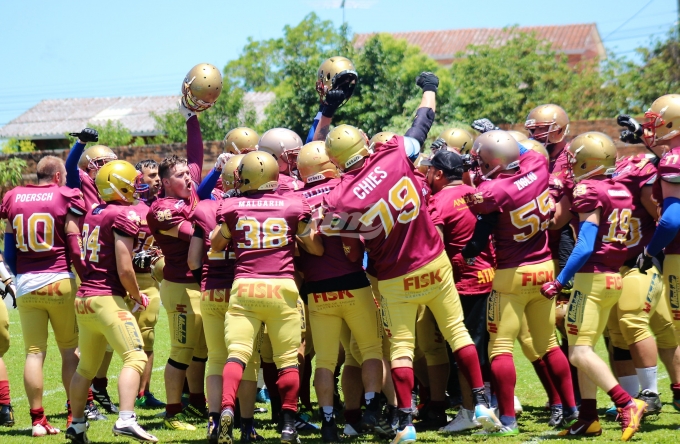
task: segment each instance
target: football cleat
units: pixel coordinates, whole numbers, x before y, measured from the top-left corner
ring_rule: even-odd
[[[215,421],[212,417],[208,419],[206,431],[207,431],[207,440],[209,444],[217,444],[219,437],[219,420]]]
[[[618,415],[617,409],[615,405],[610,406],[605,412],[605,416],[609,418],[608,419],[612,420],[616,420],[616,418]]]
[[[680,399],[673,398],[673,407],[674,407],[676,411],[680,411]]]
[[[475,419],[474,412],[465,408],[461,408],[453,420],[449,422],[446,426],[439,429],[439,432],[452,433],[479,428],[481,427],[481,424]]]
[[[396,435],[391,444],[401,444],[412,443],[416,442],[416,431],[413,425],[409,425],[400,430],[397,430]]]
[[[318,431],[320,428],[314,424],[308,421],[312,418],[310,416],[304,413],[298,413],[295,418],[295,422],[294,425],[297,431],[304,432],[309,432]]]
[[[481,425],[486,431],[493,431],[503,427],[500,421],[492,409],[487,407],[480,404],[475,407],[475,418]]]
[[[562,405],[552,405],[550,409],[551,415],[548,425],[551,427],[556,427],[561,425],[563,420],[563,410]]]
[[[658,394],[648,390],[644,390],[636,397],[646,403],[646,408],[645,415],[653,414],[657,414],[661,412],[663,405],[660,399]]]
[[[282,410],[281,413],[282,424],[281,433],[281,443],[295,443],[299,444],[300,442],[297,431],[299,418],[301,415],[294,412],[290,410]]]
[[[516,421],[513,421],[513,423],[509,425],[505,426],[501,426],[496,428],[492,430],[483,430],[472,435],[474,436],[500,437],[513,436],[518,435],[519,431],[518,426]]]
[[[396,431],[398,427],[397,407],[388,405],[387,404],[383,412],[379,417],[378,422],[374,429],[375,433],[382,438],[393,439],[396,435]]]
[[[602,429],[599,420],[578,420],[568,428],[558,433],[558,436],[565,436],[569,437],[576,436],[582,436],[587,437],[600,436],[602,433]]]
[[[523,412],[523,409],[521,404],[517,396],[514,396],[514,411],[516,416],[520,416]]]
[[[11,427],[15,424],[14,413],[12,406],[9,404],[2,404],[0,407],[0,426]]]
[[[87,430],[89,427],[89,423],[85,422],[86,423],[73,423],[68,428],[65,433],[66,439],[76,444],[89,444],[90,442],[86,434]]]
[[[196,430],[196,427],[188,422],[188,419],[183,412],[169,417],[166,416],[164,420],[164,424],[167,429],[176,430],[184,430],[191,431]]]
[[[49,435],[55,435],[60,433],[60,430],[54,427],[48,422],[47,417],[43,416],[39,421],[35,421],[32,425],[32,437],[39,437]]]
[[[334,417],[331,421],[327,421],[323,420],[321,427],[321,436],[324,443],[336,443],[341,442],[338,432],[336,424]]]
[[[270,401],[269,393],[267,388],[265,387],[261,389],[257,393],[256,397],[256,401],[260,403],[269,403]]]
[[[145,392],[143,396],[136,399],[135,403],[135,407],[142,408],[163,408],[167,405],[158,399],[150,392]]]
[[[419,421],[415,425],[417,431],[432,430],[437,430],[447,425],[449,419],[447,416],[445,411],[435,411],[431,409],[426,409],[428,410],[422,411],[420,416],[419,414]]]
[[[99,390],[95,389],[94,384],[90,388],[92,392],[94,399],[106,412],[111,414],[115,414],[119,413],[119,409],[112,401],[110,397],[106,388]]]
[[[575,423],[578,421],[579,412],[580,411],[576,410],[570,415],[565,417],[563,417],[562,421],[561,426],[565,428],[570,427]]]
[[[249,430],[243,428],[243,425],[241,428],[241,436],[240,443],[246,443],[264,441],[265,438],[258,434],[254,426],[251,426]]]
[[[233,444],[233,432],[234,416],[233,412],[229,409],[224,409],[221,413],[220,417],[219,430],[219,434],[217,442],[219,444]]]
[[[96,406],[93,401],[88,401],[85,408],[85,414],[87,419],[92,421],[107,420],[107,417],[101,413]]]
[[[628,441],[639,429],[642,418],[645,413],[646,405],[645,401],[633,398],[625,407],[617,409],[619,413],[618,419],[621,425],[622,433],[622,441]]]
[[[137,422],[136,416],[133,415],[132,419],[124,420],[118,419],[113,426],[112,431],[115,436],[123,436],[128,437],[140,442],[151,442],[153,443],[158,442],[158,438],[145,431]]]

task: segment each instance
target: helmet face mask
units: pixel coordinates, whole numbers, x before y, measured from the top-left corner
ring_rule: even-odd
[[[532,138],[546,145],[561,143],[569,132],[569,119],[565,110],[559,106],[554,104],[540,105],[531,110],[528,115],[525,122],[525,129],[530,132]]]
[[[341,89],[344,93],[346,102],[352,96],[358,80],[358,75],[353,64],[349,59],[340,56],[336,56],[325,60],[319,68],[317,75],[316,89],[322,103],[325,103],[325,97],[328,91]]]
[[[492,179],[504,171],[511,170],[519,166],[519,144],[512,136],[505,131],[501,130],[493,130],[482,134],[475,141],[471,151],[471,156],[473,167],[475,174],[486,180]]]
[[[303,144],[302,139],[294,132],[285,128],[274,128],[265,132],[260,138],[258,144],[258,150],[270,154],[277,162],[279,166],[279,171],[286,172],[290,175],[297,169],[297,157]]]
[[[137,195],[137,199],[144,202],[148,202],[151,196],[150,191],[150,186],[144,182],[144,175],[140,171],[136,178],[134,183],[136,195]]]
[[[182,97],[182,104],[188,109],[195,112],[205,111],[214,105],[222,91],[222,77],[220,71],[213,65],[206,63],[202,63],[193,67],[186,75],[181,87]]]
[[[79,160],[78,165],[82,170],[90,174],[98,172],[104,165],[111,161],[117,160],[117,156],[115,154],[108,146],[102,145],[95,145],[85,149]]]
[[[236,173],[239,166],[245,154],[240,154],[232,157],[227,161],[223,168],[221,176],[222,182],[222,190],[225,192],[236,188]]]

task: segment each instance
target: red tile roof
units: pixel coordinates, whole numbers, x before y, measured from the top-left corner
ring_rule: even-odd
[[[456,53],[466,50],[468,45],[478,45],[485,44],[491,41],[498,45],[502,45],[512,34],[513,30],[494,28],[480,28],[476,29],[463,29],[432,31],[423,31],[391,33],[395,38],[407,40],[411,44],[418,46],[427,54],[436,60],[443,61],[450,61]],[[518,27],[514,29],[521,32],[536,32],[538,38],[550,41],[554,50],[563,53],[585,55],[588,59],[596,56],[605,57],[605,51],[595,23],[582,24],[551,26]],[[368,33],[355,35],[355,47],[362,47],[368,39],[376,33]]]

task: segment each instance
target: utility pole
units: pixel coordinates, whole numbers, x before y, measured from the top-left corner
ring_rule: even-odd
[[[345,24],[345,1],[347,0],[342,0],[341,4],[342,14],[342,19],[343,27]],[[678,0],[678,7],[680,8],[680,0]],[[680,18],[680,9],[679,9],[678,13]]]

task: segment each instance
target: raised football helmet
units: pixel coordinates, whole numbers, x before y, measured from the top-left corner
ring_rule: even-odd
[[[316,89],[323,103],[327,92],[333,90],[340,89],[344,92],[345,102],[352,96],[358,80],[358,74],[351,60],[341,56],[335,56],[325,60],[320,66],[317,75]]]
[[[235,173],[239,166],[245,154],[238,154],[229,158],[226,162],[222,170],[221,176],[222,182],[222,190],[225,192],[231,190],[235,188]]]
[[[449,148],[455,148],[461,154],[469,154],[474,142],[474,137],[469,131],[459,128],[447,128],[437,137],[444,140]]]
[[[369,151],[372,152],[374,148],[377,143],[385,144],[389,140],[397,134],[392,132],[387,131],[383,131],[375,134],[369,141]]]
[[[527,140],[528,140],[528,136],[523,133],[524,132],[514,130],[511,130],[507,131],[516,141],[521,142]]]
[[[603,133],[594,131],[584,133],[574,138],[568,148],[567,154],[569,158],[569,164],[574,176],[573,179],[575,183],[596,175],[609,174],[614,174],[617,152],[614,142],[610,137]]]
[[[656,99],[645,114],[644,133],[643,138],[647,146],[652,147],[658,144],[658,142],[670,139],[679,134],[680,128],[680,94],[667,94]]]
[[[329,159],[325,149],[325,143],[322,141],[312,141],[302,147],[299,153],[297,164],[300,177],[305,183],[310,183],[329,178],[334,178],[339,176],[339,172],[336,166]]]
[[[278,163],[281,171],[295,169],[295,165],[297,161],[297,156],[303,145],[301,138],[294,131],[284,128],[274,128],[265,132],[261,137],[258,144],[258,150],[271,154]]]
[[[493,130],[482,134],[475,141],[471,150],[471,156],[477,163],[481,177],[485,179],[491,179],[498,173],[515,168],[519,165],[519,144],[512,136],[505,131],[501,130]]]
[[[102,166],[111,161],[117,160],[117,156],[115,154],[108,146],[102,145],[95,145],[86,149],[80,156],[78,164],[79,168],[84,171],[95,170],[99,170]]]
[[[202,63],[195,66],[188,72],[183,81],[181,90],[182,94],[181,102],[188,109],[195,112],[199,112],[204,111],[214,105],[222,91],[222,76],[220,70],[213,65],[206,63]]]
[[[275,190],[278,186],[279,168],[277,162],[269,153],[260,151],[254,151],[244,155],[234,174],[235,178],[235,184],[234,188],[243,193],[250,191],[258,191]]]
[[[537,141],[533,139],[528,139],[519,141],[520,145],[521,145],[525,148],[530,150],[535,151],[542,155],[549,161],[549,154],[546,149],[544,145]]]
[[[544,104],[536,107],[530,111],[526,119],[525,125],[525,129],[530,132],[533,138],[544,144],[555,144],[561,142],[569,132],[569,118],[565,110],[560,106],[553,104]]]
[[[344,171],[361,160],[369,155],[368,139],[362,131],[355,127],[344,124],[336,127],[330,131],[325,140],[325,149],[330,161],[338,167],[340,171]]]
[[[234,154],[245,154],[251,151],[254,151],[258,149],[259,136],[253,129],[246,127],[238,127],[229,131],[224,138],[225,151]]]
[[[149,186],[143,183],[143,176],[133,165],[126,161],[120,160],[114,160],[109,162],[100,168],[95,178],[95,184],[101,198],[106,202],[112,202],[116,201],[131,204],[136,203],[139,197],[139,193]]]

